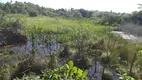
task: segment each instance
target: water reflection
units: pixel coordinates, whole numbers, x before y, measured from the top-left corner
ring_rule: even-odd
[[[49,53],[53,52],[60,49],[61,47],[59,43],[58,44],[56,40],[52,40],[52,42],[50,46],[47,46],[43,44],[35,44],[36,52],[39,54],[37,55],[41,55],[41,56],[46,54]],[[27,42],[26,44],[20,45],[13,47],[12,48],[13,52],[19,54],[23,54],[30,53],[31,52],[33,47],[32,46],[32,42]]]

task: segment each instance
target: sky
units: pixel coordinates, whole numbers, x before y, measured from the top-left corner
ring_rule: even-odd
[[[66,9],[75,8],[73,9],[78,9],[82,8],[88,10],[93,10],[106,11],[110,11],[124,13],[122,12],[129,13],[130,13],[134,11],[137,11],[139,6],[137,4],[141,3],[142,5],[142,0],[12,0],[13,2],[17,1],[22,2],[29,2],[40,5],[41,6],[42,6],[55,9],[63,8]],[[9,2],[11,1],[9,0],[0,0],[0,2],[4,3]]]

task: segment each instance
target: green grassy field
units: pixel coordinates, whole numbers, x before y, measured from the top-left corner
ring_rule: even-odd
[[[57,41],[64,46],[69,46],[69,50],[72,54],[72,58],[66,57],[62,59],[66,62],[70,60],[70,59],[74,59],[75,65],[84,65],[88,67],[89,65],[93,65],[94,60],[96,56],[100,59],[100,58],[105,61],[101,64],[108,67],[107,68],[113,69],[115,71],[121,71],[125,73],[129,72],[129,70],[133,57],[134,53],[137,53],[137,50],[135,48],[136,43],[130,43],[127,41],[110,33],[113,29],[115,27],[109,26],[104,26],[98,25],[96,24],[96,20],[92,19],[69,19],[58,17],[47,17],[43,16],[33,17],[29,17],[24,15],[20,15],[10,14],[6,16],[7,21],[8,20],[15,20],[20,19],[20,23],[24,26],[22,33],[23,34],[30,38],[33,37],[33,39],[35,38],[39,39],[43,36],[48,35],[50,36],[45,36],[48,38],[46,39],[54,38],[52,39],[57,39]],[[14,57],[18,61],[19,59],[19,64],[22,59],[26,58],[27,54],[24,56],[21,56],[25,54],[14,55],[16,54],[11,54],[11,58],[8,53],[4,54],[4,52],[1,53],[3,53],[0,60],[10,60]],[[52,59],[50,61],[51,55],[47,55],[46,57],[37,59],[38,56],[34,59],[38,60],[37,66],[41,69],[43,66],[48,68],[47,65]],[[13,71],[9,70],[9,66],[8,68],[4,66],[2,69],[4,68],[10,71],[4,72],[10,76]],[[58,65],[59,61],[63,60],[56,56],[54,59]],[[83,59],[86,61],[81,64],[76,61],[82,60]],[[99,54],[100,52],[94,52],[97,49],[102,52]],[[133,69],[139,70],[136,65]],[[55,53],[59,56],[61,51]],[[0,70],[0,74],[1,74],[5,71]],[[55,36],[58,35],[58,38],[54,37],[51,36]],[[110,60],[106,63],[108,57]],[[79,60],[74,57],[78,57],[79,55]],[[28,34],[26,31],[27,29],[29,32]],[[137,76],[139,75],[135,74],[134,77]],[[33,44],[38,44],[34,42],[33,42]],[[141,46],[137,47],[141,49]],[[86,57],[84,59],[84,54]],[[32,65],[35,69],[35,64],[34,66]],[[58,67],[60,66],[54,66],[56,67],[54,68]],[[42,29],[41,31],[38,29]],[[42,65],[40,63],[41,61]],[[18,65],[15,66],[18,67]],[[7,58],[9,59],[4,59]]]

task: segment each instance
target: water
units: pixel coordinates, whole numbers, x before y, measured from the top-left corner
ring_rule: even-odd
[[[124,39],[136,42],[142,42],[142,36],[140,37],[138,37],[134,35],[130,34],[126,34],[125,32],[119,31],[114,31],[110,32],[121,37]]]
[[[38,55],[42,56],[48,53],[49,53],[59,50],[61,48],[60,45],[61,44],[58,44],[56,40],[53,40],[51,44],[53,45],[49,46],[48,47],[43,44],[35,44],[36,51]],[[13,52],[19,54],[20,53],[21,54],[30,53],[32,50],[32,43],[31,42],[27,42],[26,44],[13,47],[11,49]]]
[[[54,40],[51,42],[51,46],[46,46],[43,44],[36,44],[35,46],[37,50],[36,51],[37,55],[40,56],[44,56],[49,53],[52,53],[53,52],[61,49],[61,45],[59,43],[58,44],[56,40]],[[12,45],[14,46],[9,48],[12,50],[12,53],[17,54],[26,54],[31,52],[32,50],[32,44],[29,40],[26,44]],[[2,66],[6,64],[12,64],[17,61],[13,60],[11,60],[6,62],[4,61],[0,61],[0,66]]]
[[[91,80],[102,80],[102,77],[103,75],[102,74],[103,73],[103,65],[98,60],[95,67],[95,64],[89,69],[88,75],[91,78]],[[112,80],[119,80],[119,77],[117,73],[110,69],[109,68],[107,68],[105,70],[106,70],[112,73]],[[95,71],[97,72],[95,73]],[[95,68],[96,67],[96,68]],[[96,70],[95,70],[96,69]],[[95,75],[95,76],[94,76]]]
[[[89,69],[88,76],[91,77],[91,80],[102,80],[102,72],[103,72],[103,67],[100,62],[97,61],[96,66],[94,65]],[[94,74],[95,74],[95,77],[94,77]],[[96,71],[96,73],[95,72]],[[96,68],[95,68],[96,67]],[[95,69],[96,69],[96,70]]]
[[[0,61],[0,66],[4,66],[6,64],[12,65],[15,61],[16,62],[15,60],[11,60],[9,61],[5,62],[7,61]]]

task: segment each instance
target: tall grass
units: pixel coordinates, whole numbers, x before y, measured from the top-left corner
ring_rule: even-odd
[[[95,20],[91,19],[70,20],[57,17],[54,18],[50,17],[39,16],[37,17],[30,17],[19,15],[16,18],[11,16],[13,20],[14,19],[19,18],[23,23],[25,31],[25,33],[23,30],[23,34],[27,35],[28,39],[32,42],[33,50],[36,50],[35,44],[44,44],[46,48],[50,48],[50,45],[52,45],[52,40],[55,40],[65,48],[63,49],[67,49],[67,51],[66,50],[62,50],[60,54],[65,54],[64,52],[70,53],[67,55],[70,55],[69,56],[67,60],[71,59],[75,59],[72,61],[75,61],[75,65],[76,65],[84,69],[89,68],[90,64],[90,62],[92,66],[95,61],[103,60],[105,61],[101,63],[108,67],[105,68],[112,68],[117,71],[117,68],[123,68],[120,66],[124,66],[125,70],[126,73],[128,69],[130,64],[133,57],[133,51],[131,51],[133,48],[133,44],[126,43],[128,42],[124,40],[119,37],[117,37],[110,33],[110,32],[113,28],[110,26],[101,26],[94,24]],[[33,55],[35,56],[35,57],[31,66],[35,66],[35,64],[34,60],[39,60],[37,64],[38,65],[39,63],[38,67],[42,67],[40,64],[40,62],[48,61],[44,64],[41,65],[46,65],[48,67],[45,69],[53,69],[58,65],[56,64],[60,65],[61,60],[58,56],[59,51],[58,51],[54,53],[55,54],[51,53],[47,54],[43,61],[39,59],[36,58],[40,56]],[[38,53],[33,51],[32,51],[33,54]],[[26,61],[22,63],[23,65]],[[123,63],[125,62],[129,64],[127,64]],[[40,69],[42,68],[38,68],[38,71]],[[31,69],[31,68],[32,67],[28,68]],[[26,65],[27,66],[30,64]],[[3,72],[2,70],[1,73]]]

